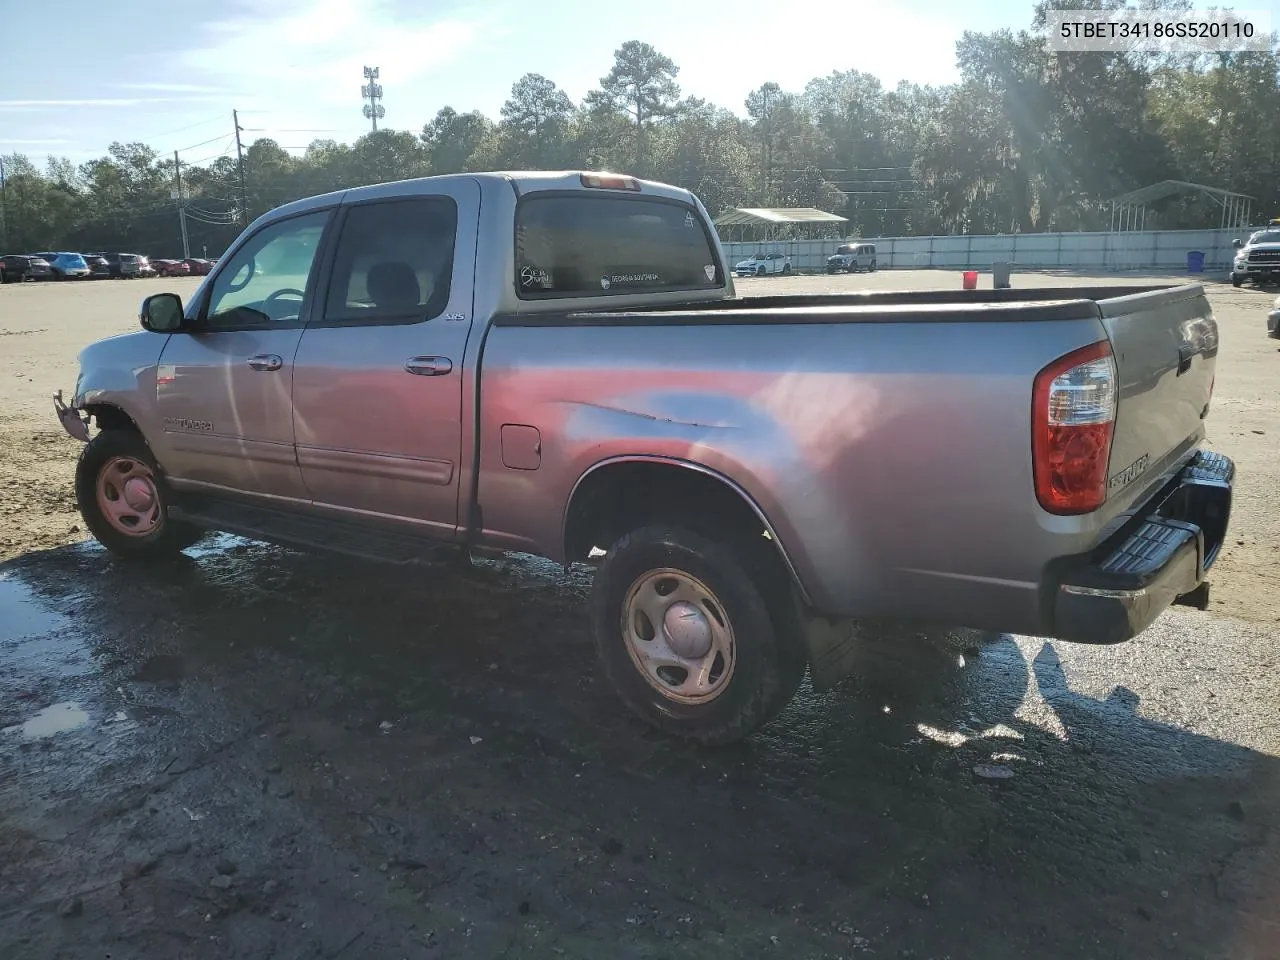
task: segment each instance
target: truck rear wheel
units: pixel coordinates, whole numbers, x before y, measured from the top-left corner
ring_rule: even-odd
[[[603,669],[629,708],[649,724],[672,734],[707,745],[721,745],[741,740],[778,713],[790,701],[804,674],[804,660],[779,648],[796,638],[780,634],[759,580],[739,559],[741,552],[685,528],[664,525],[646,527],[624,535],[609,549],[596,575],[591,602],[592,629]]]
[[[79,509],[91,534],[107,549],[120,556],[143,559],[172,555],[197,542],[204,534],[203,529],[168,518],[168,493],[150,450],[140,434],[131,429],[109,429],[101,432],[86,445],[77,464],[75,486]]]

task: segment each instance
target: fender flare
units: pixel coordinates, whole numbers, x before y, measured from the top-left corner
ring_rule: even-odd
[[[721,472],[696,462],[662,455],[644,455],[636,454],[610,457],[592,464],[575,481],[566,500],[561,519],[561,540],[563,555],[568,556],[568,535],[570,511],[579,490],[588,477],[606,467],[622,463],[646,463],[670,466],[701,474],[719,482],[736,495],[747,505],[763,526],[779,555],[801,599],[806,606],[812,606],[811,599],[785,545],[765,513],[753,497],[738,483]]]

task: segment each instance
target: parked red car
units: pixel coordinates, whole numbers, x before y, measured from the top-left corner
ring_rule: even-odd
[[[178,276],[188,276],[192,272],[187,262],[182,260],[158,259],[151,259],[149,262],[159,276],[165,277]]]
[[[212,268],[212,264],[207,260],[199,258],[186,258],[183,262],[189,267],[190,275],[197,276],[203,276],[208,275]]]

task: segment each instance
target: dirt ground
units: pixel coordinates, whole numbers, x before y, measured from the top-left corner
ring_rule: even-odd
[[[626,715],[596,667],[582,607],[591,576],[518,556],[480,564],[471,573],[387,569],[219,536],[170,566],[141,573],[85,540],[70,488],[78,444],[61,434],[48,396],[74,390],[76,350],[93,339],[131,329],[140,298],[163,288],[190,294],[195,280],[0,287],[0,856],[0,960],[386,960],[448,957],[679,958],[1018,960],[1029,957],[1275,960],[1280,957],[1280,600],[1275,569],[1280,543],[1277,342],[1265,338],[1265,313],[1275,294],[1207,284],[1223,336],[1209,436],[1239,467],[1233,526],[1208,614],[1172,609],[1138,640],[1116,647],[1069,646],[1023,637],[883,631],[850,680],[821,695],[807,685],[779,719],[743,745],[696,751],[654,733]],[[747,280],[744,291],[960,286],[957,273],[888,272],[868,276]],[[1039,276],[1014,283],[1085,283],[1097,278]]]

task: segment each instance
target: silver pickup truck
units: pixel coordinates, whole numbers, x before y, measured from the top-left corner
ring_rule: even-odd
[[[849,659],[848,624],[887,617],[1101,644],[1132,639],[1174,601],[1204,608],[1207,572],[1227,534],[1234,465],[1201,447],[1218,349],[1218,329],[1201,287],[944,291],[735,298],[730,270],[702,203],[685,190],[622,176],[570,173],[453,175],[357,188],[291,203],[253,222],[185,305],[172,293],[144,300],[140,331],[95,343],[83,351],[73,400],[54,402],[66,430],[86,443],[74,481],[85,524],[103,545],[126,558],[171,555],[210,529],[409,564],[448,551],[514,551],[597,565],[589,614],[603,668],[631,709],[656,727],[708,744],[738,740],[782,710],[809,669],[818,686],[832,682]]]

